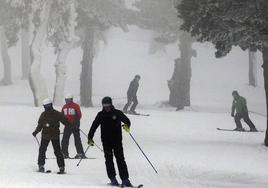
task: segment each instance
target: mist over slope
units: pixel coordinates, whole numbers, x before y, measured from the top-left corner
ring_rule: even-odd
[[[93,67],[93,104],[98,105],[101,98],[106,95],[116,98],[115,103],[122,105],[125,102],[126,92],[129,83],[136,73],[142,77],[138,93],[140,104],[146,106],[151,105],[168,100],[169,94],[167,83],[173,73],[174,59],[180,56],[177,44],[171,44],[154,54],[150,54],[151,43],[153,40],[151,32],[131,26],[129,32],[125,33],[119,29],[112,28],[107,33],[107,43],[100,42],[97,55],[96,55]],[[214,56],[214,49],[212,45],[208,43],[203,44],[195,43],[192,47],[197,50],[197,57],[192,59],[192,73],[191,92],[192,106],[201,107],[207,109],[229,110],[232,98],[230,94],[232,90],[236,89],[240,91],[242,95],[247,97],[249,105],[253,110],[261,113],[265,113],[263,82],[263,78],[261,64],[262,60],[260,54],[258,54],[258,79],[259,87],[253,88],[248,86],[248,53],[237,48],[233,48],[233,50],[228,56],[218,59]],[[29,100],[30,90],[28,83],[19,81],[20,77],[20,43],[15,47],[11,48],[9,51],[12,61],[13,75],[14,84],[19,86],[1,87],[1,93],[8,93],[8,97],[1,101],[16,103],[26,103],[32,106],[32,100]],[[72,50],[67,59],[67,76],[65,92],[73,92],[79,102],[80,75],[81,67],[80,63],[82,54],[80,47]],[[55,78],[55,70],[54,66],[55,60],[54,50],[45,42],[42,60],[42,74],[45,78],[49,91],[50,96],[52,97],[54,88]],[[20,95],[24,100],[18,99],[18,93],[20,89],[24,89],[24,87],[28,87]],[[18,92],[9,93],[10,88],[18,90]],[[2,63],[0,60],[0,68],[2,71]]]

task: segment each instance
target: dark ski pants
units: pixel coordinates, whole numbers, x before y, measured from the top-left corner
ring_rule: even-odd
[[[77,153],[80,154],[84,155],[84,152],[83,147],[81,142],[80,131],[79,129],[73,129],[67,128],[65,127],[64,129],[62,141],[61,143],[62,147],[62,152],[65,156],[69,156],[68,150],[69,144],[69,140],[72,133],[74,137],[74,139],[75,145]]]
[[[248,113],[248,112],[244,113],[237,113],[234,118],[235,120],[235,121],[237,128],[242,128],[241,119],[242,119],[247,123],[251,130],[252,129],[256,129],[255,125],[253,123],[250,119]]]
[[[55,156],[56,156],[58,167],[64,167],[65,165],[63,156],[61,150],[60,144],[60,140],[58,139],[49,140],[43,139],[41,139],[41,144],[40,144],[38,160],[38,165],[44,165],[45,163],[46,156],[46,152],[48,145],[51,140],[52,144],[54,151]]]
[[[126,105],[124,106],[123,110],[125,113],[128,109],[128,108],[131,104],[133,101],[133,104],[130,109],[130,111],[133,111],[131,112],[135,111],[136,108],[138,104],[138,101],[137,96],[128,96],[127,99],[128,100]]]
[[[119,141],[115,143],[109,142],[103,142],[104,155],[105,159],[106,169],[108,177],[111,179],[115,178],[116,174],[116,173],[113,161],[113,154],[115,156],[119,172],[120,178],[123,180],[125,180],[129,178],[128,170],[127,167],[124,156],[122,144],[122,141]]]

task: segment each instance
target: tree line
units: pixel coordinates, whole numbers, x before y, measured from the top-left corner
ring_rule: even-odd
[[[146,0],[136,1],[133,5],[136,9],[127,9],[124,0],[2,0],[0,4],[0,31],[1,49],[4,66],[4,76],[1,81],[1,85],[7,85],[12,83],[11,61],[8,54],[8,48],[17,44],[19,37],[21,41],[22,79],[28,79],[33,96],[35,106],[41,105],[41,101],[49,95],[43,78],[40,72],[42,63],[41,56],[45,40],[53,46],[56,57],[55,68],[56,80],[54,88],[53,100],[55,104],[61,104],[64,92],[66,73],[66,59],[71,50],[76,47],[81,47],[83,52],[81,64],[80,87],[80,101],[82,106],[88,107],[93,106],[92,97],[92,76],[94,59],[99,41],[107,41],[105,32],[112,27],[120,28],[127,33],[129,25],[135,25],[142,29],[153,31],[154,39],[151,45],[151,53],[159,49],[154,46],[164,46],[171,43],[178,43],[178,52],[182,55],[174,61],[174,71],[167,83],[170,92],[169,99],[169,104],[175,107],[179,110],[190,105],[191,59],[198,54],[192,47],[193,42],[197,41],[202,42],[208,41],[214,43],[217,50],[216,57],[221,57],[230,52],[233,45],[238,45],[244,50],[249,48],[249,84],[256,86],[256,68],[255,53],[258,49],[263,52],[263,59],[266,60],[265,47],[267,20],[264,0],[230,1],[208,0],[204,1],[192,0]]]

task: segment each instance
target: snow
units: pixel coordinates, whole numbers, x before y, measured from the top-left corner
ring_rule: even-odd
[[[238,188],[268,188],[267,174],[267,148],[263,146],[264,133],[245,133],[217,131],[217,127],[234,129],[235,125],[230,115],[230,109],[232,100],[231,93],[235,88],[247,99],[249,110],[255,112],[249,114],[259,130],[266,130],[265,103],[261,63],[258,64],[258,79],[259,85],[256,89],[247,85],[248,58],[247,53],[236,48],[226,57],[218,60],[214,56],[214,48],[208,44],[195,44],[193,48],[197,49],[198,57],[193,59],[192,68],[191,107],[176,113],[173,108],[165,106],[162,102],[167,101],[169,93],[167,86],[167,82],[173,71],[173,59],[176,55],[176,45],[169,46],[163,51],[153,54],[149,54],[150,32],[131,27],[131,31],[124,34],[114,28],[107,33],[109,39],[107,45],[100,45],[100,53],[95,57],[93,78],[94,86],[94,108],[82,108],[83,117],[80,128],[87,133],[96,114],[100,109],[100,99],[106,95],[112,96],[116,107],[121,109],[126,100],[126,91],[130,80],[138,73],[142,76],[140,89],[138,94],[140,103],[138,107],[139,112],[152,114],[148,117],[138,116],[129,116],[132,122],[131,132],[157,169],[159,173],[155,173],[129,136],[124,132],[124,151],[130,174],[130,180],[135,184],[143,183],[146,188]],[[77,160],[66,160],[66,175],[36,173],[37,165],[38,146],[31,134],[35,127],[39,116],[43,109],[34,107],[31,90],[27,81],[20,81],[20,54],[17,48],[10,48],[10,52],[13,65],[14,85],[10,86],[0,87],[0,149],[0,188],[43,187],[64,188],[75,187],[107,187],[108,180],[105,170],[103,153],[95,147],[90,148],[87,157],[97,158],[85,160],[77,167]],[[67,64],[67,79],[65,93],[71,92],[75,95],[75,100],[79,102],[79,82],[81,54],[81,49],[77,48],[72,51],[68,57]],[[45,78],[51,97],[53,92],[55,80],[54,56],[51,48],[45,46],[43,55],[42,74]],[[54,172],[58,171],[55,159],[48,159],[45,166]],[[76,155],[72,137],[70,143],[70,154]],[[94,137],[95,142],[101,146],[99,130]],[[47,157],[54,157],[51,144],[47,152]],[[86,147],[86,138],[81,134],[84,147]],[[261,62],[260,54],[258,54],[259,62]]]
[[[180,112],[165,111],[153,109],[141,111],[152,115],[148,117],[129,116],[133,124],[131,132],[157,169],[159,173],[154,172],[127,133],[123,133],[124,151],[130,174],[130,178],[134,184],[142,183],[147,187],[232,187],[236,188],[253,187],[264,188],[268,186],[266,161],[267,157],[267,150],[262,144],[264,133],[246,133],[217,131],[215,127],[234,128],[234,123],[227,113],[216,114],[201,112],[195,112],[187,110]],[[0,112],[2,116],[0,124],[0,146],[2,150],[0,154],[0,178],[0,187],[106,187],[108,181],[105,170],[103,153],[95,147],[89,149],[87,156],[95,159],[83,160],[79,167],[75,166],[79,160],[66,160],[66,169],[68,174],[64,175],[36,173],[37,165],[38,146],[31,134],[35,127],[37,119],[43,109],[17,105],[1,107]],[[81,129],[87,132],[99,108],[82,109],[83,116]],[[265,118],[261,116],[251,114],[252,119],[260,130],[264,130]],[[46,163],[46,168],[54,172],[58,170],[55,159],[48,159]],[[94,137],[95,142],[101,146],[99,130]],[[70,154],[76,155],[72,138],[70,144]],[[54,157],[51,144],[49,145],[47,157]],[[81,134],[84,147],[86,147],[86,138]],[[15,118],[9,118],[12,113]]]

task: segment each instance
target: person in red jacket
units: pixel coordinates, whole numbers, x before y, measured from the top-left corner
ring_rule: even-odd
[[[80,133],[80,120],[82,116],[81,112],[80,107],[79,105],[73,102],[73,96],[72,94],[68,94],[65,96],[65,100],[66,104],[63,106],[62,111],[62,112],[67,119],[73,126],[72,128],[66,127],[64,129],[62,141],[61,143],[62,147],[62,151],[64,158],[70,158],[69,155],[68,149],[70,136],[73,134],[75,143],[75,145],[77,152],[75,158],[86,158],[83,147],[81,142]]]

